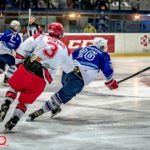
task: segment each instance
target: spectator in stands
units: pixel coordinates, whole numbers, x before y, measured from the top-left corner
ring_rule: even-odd
[[[94,8],[94,1],[88,0],[81,0],[81,1],[80,5],[81,9],[88,10],[90,10]]]
[[[130,0],[131,8],[133,12],[137,13],[139,10],[139,0]]]
[[[39,8],[38,4],[38,0],[31,0],[31,1],[33,4],[33,8],[39,9],[37,8]]]
[[[67,7],[67,0],[62,0],[60,1],[59,2],[59,8],[62,9],[66,9]]]
[[[13,4],[12,0],[6,0],[5,3],[5,8],[9,8],[13,7]]]
[[[59,2],[59,0],[47,0],[48,5],[48,9],[49,8],[55,9],[58,8]]]
[[[73,7],[73,1],[71,0],[67,0],[66,2],[69,9],[72,9]]]
[[[5,8],[5,0],[0,0],[0,8]]]
[[[21,8],[28,9],[31,7],[30,2],[30,0],[21,0],[21,4]],[[20,0],[19,0],[19,1],[20,1]]]
[[[95,8],[99,10],[109,10],[110,9],[110,5],[109,0],[96,0],[95,4]]]
[[[92,25],[90,24],[92,23],[88,23],[88,24],[84,29],[84,33],[96,33],[96,28]]]
[[[78,0],[73,0],[73,8],[75,9],[79,9],[80,7],[80,1]]]
[[[39,0],[38,3],[38,7],[41,8],[48,8],[48,4],[47,0]]]
[[[99,19],[98,28],[98,32],[103,32],[101,33],[105,32],[108,32],[109,29],[108,28],[109,19],[108,16],[105,15],[103,11],[102,10],[101,15]]]

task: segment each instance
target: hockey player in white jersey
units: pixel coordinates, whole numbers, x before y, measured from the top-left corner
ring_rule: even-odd
[[[109,54],[106,52],[107,48],[107,40],[103,38],[98,38],[98,37],[93,40],[93,45],[82,48],[75,50],[72,54],[72,59],[69,60],[73,60],[68,63],[68,66],[65,66],[65,70],[70,68],[71,72],[69,73],[65,73],[64,71],[62,78],[62,83],[63,87],[57,92],[48,100],[45,103],[42,108],[30,114],[29,117],[30,120],[34,120],[37,117],[49,111],[52,111],[52,116],[56,115],[57,113],[61,111],[60,105],[66,103],[72,99],[77,94],[83,90],[84,85],[87,85],[93,81],[98,75],[101,70],[106,79],[105,85],[109,87],[108,88],[112,90],[118,88],[118,83],[113,78],[113,70],[112,65]]]
[[[51,23],[48,27],[49,31],[49,35],[43,34],[36,34],[31,37],[28,38],[20,47],[17,51],[16,58],[16,64],[20,64],[17,70],[14,74],[9,81],[10,88],[9,89],[6,93],[6,97],[4,102],[1,107],[0,114],[0,120],[3,121],[10,106],[15,99],[19,91],[20,93],[18,100],[19,101],[17,105],[13,115],[9,121],[7,122],[5,126],[6,130],[10,130],[14,127],[25,112],[26,112],[28,104],[32,104],[36,99],[43,91],[47,82],[49,85],[53,80],[58,66],[66,62],[68,58],[68,50],[64,44],[59,40],[63,35],[64,29],[62,25],[62,24],[55,22]]]

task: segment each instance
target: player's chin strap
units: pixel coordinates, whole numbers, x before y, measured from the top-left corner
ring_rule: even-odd
[[[150,66],[137,72],[125,78],[118,81],[116,82],[119,84],[137,75],[146,71],[150,69]]]

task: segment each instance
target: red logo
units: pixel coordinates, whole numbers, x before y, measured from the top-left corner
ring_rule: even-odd
[[[80,48],[91,45],[92,44],[92,40],[96,37],[102,37],[108,40],[108,52],[113,53],[114,53],[115,49],[115,36],[113,35],[94,35],[90,34],[92,35],[74,34],[76,35],[70,34],[72,35],[65,35],[62,40],[68,48],[72,51],[78,48]]]
[[[141,44],[145,46],[147,46],[148,45],[147,40],[148,39],[147,35],[143,35],[145,36],[141,37]]]
[[[7,146],[9,146],[7,144],[7,140],[6,136],[4,136],[0,135],[0,147]]]
[[[150,37],[149,37],[146,35],[145,35],[141,37],[141,45],[145,46],[145,47],[149,45],[150,43]]]

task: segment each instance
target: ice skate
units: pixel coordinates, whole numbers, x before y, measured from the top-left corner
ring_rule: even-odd
[[[5,104],[3,104],[1,105],[0,116],[0,121],[1,123],[4,119],[9,109],[9,105]]]
[[[4,132],[7,132],[12,130],[12,127],[13,129],[19,120],[19,117],[15,116],[13,117],[6,123]]]
[[[37,110],[34,112],[30,114],[29,115],[28,119],[27,120],[33,121],[34,119],[40,116],[44,113],[44,110],[42,109],[38,109],[40,110]]]
[[[52,112],[51,117],[52,118],[57,115],[57,114],[61,112],[61,108],[59,107],[58,107],[54,110],[52,110],[51,114]]]

